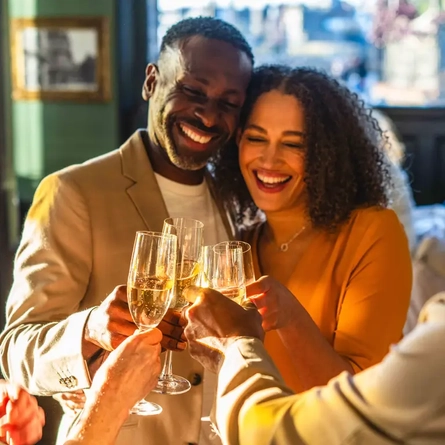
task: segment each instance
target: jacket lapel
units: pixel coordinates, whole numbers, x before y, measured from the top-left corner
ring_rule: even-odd
[[[153,171],[142,140],[141,131],[136,132],[121,146],[120,151],[122,162],[123,175],[134,182],[126,191],[144,222],[148,230],[157,231],[162,231],[163,223],[164,219],[169,217],[168,212],[157,181]],[[227,233],[230,239],[237,238],[238,233],[234,221],[233,209],[226,209],[222,201],[219,199],[214,186],[211,174],[207,172],[206,178],[209,189],[219,211]]]
[[[136,131],[128,141],[124,143],[120,149],[122,164],[122,171],[123,175],[134,182],[125,190],[135,206],[148,229],[154,231],[162,231],[163,223],[164,219],[168,217],[167,209],[153,171],[143,143],[140,131]]]

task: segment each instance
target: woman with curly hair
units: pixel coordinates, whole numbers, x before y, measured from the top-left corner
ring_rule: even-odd
[[[237,208],[244,231],[243,238],[251,244],[257,276],[264,276],[247,288],[248,294],[263,316],[263,326],[267,332],[265,344],[288,385],[297,392],[324,384],[344,370],[355,373],[380,361],[388,351],[390,345],[400,340],[409,304],[411,287],[411,264],[407,240],[403,229],[395,213],[387,208],[386,190],[391,180],[382,147],[386,143],[378,125],[355,95],[328,76],[313,69],[267,66],[256,69],[242,113],[237,145],[220,153],[214,164],[214,174],[217,186],[228,204]]]

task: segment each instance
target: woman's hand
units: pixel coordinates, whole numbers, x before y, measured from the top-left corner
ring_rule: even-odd
[[[262,326],[265,331],[275,330],[286,327],[290,322],[295,323],[297,317],[301,306],[296,298],[286,287],[276,280],[269,276],[263,276],[258,280],[250,284],[246,288],[247,296],[250,300],[257,308],[263,319]]]
[[[0,380],[0,440],[6,444],[21,445],[31,445],[39,441],[42,436],[42,430],[45,423],[44,411],[39,407],[35,398],[27,393],[24,389],[10,382]]]

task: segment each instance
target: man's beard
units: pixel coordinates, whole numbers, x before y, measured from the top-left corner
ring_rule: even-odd
[[[163,120],[163,109],[159,114],[159,122],[163,137],[164,143],[164,148],[171,163],[180,169],[192,171],[200,170],[208,164],[210,157],[204,160],[198,160],[192,155],[182,155],[178,154],[171,130],[174,124],[174,119],[171,117]]]

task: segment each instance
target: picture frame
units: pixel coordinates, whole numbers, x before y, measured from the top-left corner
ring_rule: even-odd
[[[44,18],[12,18],[10,31],[11,36],[12,96],[14,100],[70,101],[85,102],[103,102],[111,100],[110,32],[109,19],[105,17],[52,17]]]

